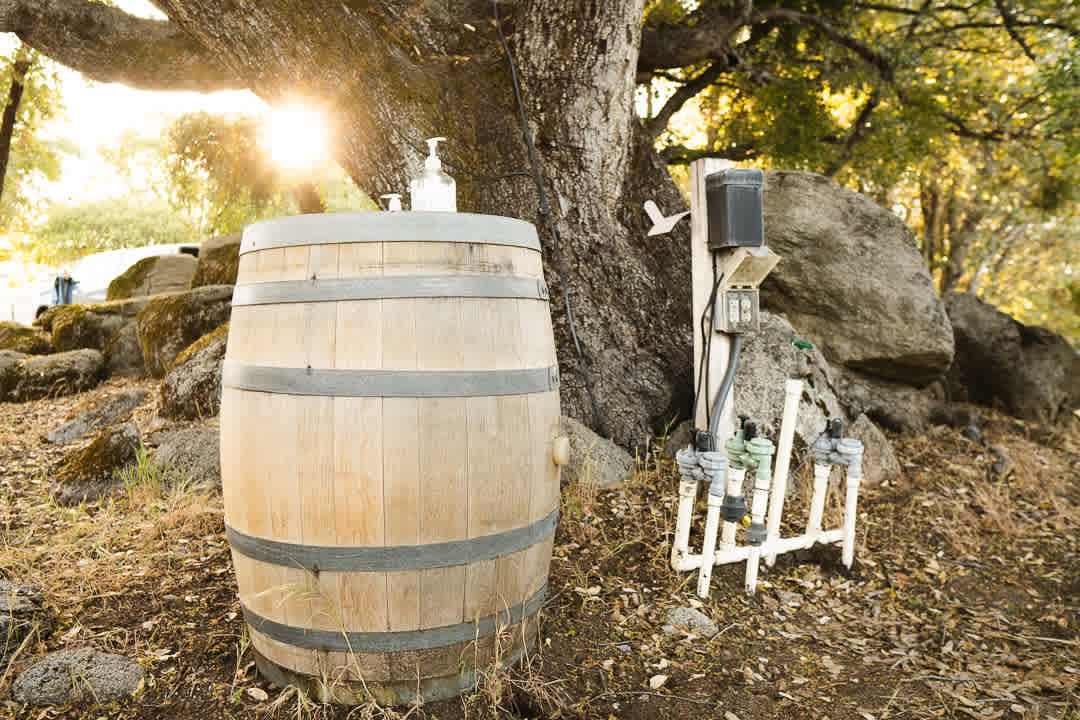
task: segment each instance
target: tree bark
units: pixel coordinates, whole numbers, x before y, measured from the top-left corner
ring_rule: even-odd
[[[25,46],[21,45],[18,49],[13,63],[11,84],[7,103],[0,121],[0,197],[2,197],[18,109],[21,103],[26,76],[31,66],[32,62],[29,52]]]
[[[258,3],[212,0],[155,0],[170,20],[151,27],[169,44],[217,69],[217,83],[234,78],[271,104],[300,101],[323,110],[331,123],[333,154],[358,185],[372,196],[402,191],[422,167],[424,137],[445,135],[444,166],[457,180],[459,210],[513,216],[535,223],[540,233],[560,361],[564,412],[597,428],[570,337],[552,236],[541,217],[506,59],[492,20],[492,3],[486,0],[433,3],[420,0],[372,0],[366,4],[323,0]],[[649,238],[642,203],[651,198],[668,214],[685,209],[685,203],[632,110],[645,0],[520,0],[497,5],[518,67],[526,116],[561,243],[565,280],[582,349],[607,426],[617,443],[635,445],[689,408],[691,359],[688,223],[666,237]],[[59,46],[56,32],[33,22],[51,7],[103,15],[103,6],[83,0],[0,0],[0,31],[17,24],[20,36],[82,70],[96,63],[87,45],[74,52]],[[27,20],[10,8],[22,5]]]

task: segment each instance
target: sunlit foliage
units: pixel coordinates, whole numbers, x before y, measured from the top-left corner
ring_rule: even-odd
[[[1026,322],[1047,325],[1080,344],[1076,306],[1068,300],[1080,277],[1080,241],[1077,232],[1080,143],[1080,6],[1072,0],[1055,0],[1024,6],[997,0],[954,3],[937,0],[841,3],[828,0],[785,0],[753,4],[756,11],[798,12],[799,22],[755,22],[743,28],[732,43],[736,65],[680,110],[658,138],[658,145],[672,163],[712,154],[765,167],[800,169],[827,174],[898,212],[916,232],[925,258],[941,291],[971,289]],[[658,97],[652,107],[703,70],[700,66],[655,75],[648,85]],[[666,22],[710,4],[660,0],[649,3],[646,22]]]

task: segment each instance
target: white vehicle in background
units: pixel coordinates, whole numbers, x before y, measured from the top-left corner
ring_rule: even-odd
[[[198,257],[199,245],[195,244],[178,243],[157,245],[106,251],[86,256],[75,263],[69,273],[64,273],[56,277],[51,288],[40,293],[38,306],[34,317],[40,316],[49,306],[61,304],[73,304],[105,302],[109,283],[132,265],[142,259],[159,255],[178,254],[187,254]]]

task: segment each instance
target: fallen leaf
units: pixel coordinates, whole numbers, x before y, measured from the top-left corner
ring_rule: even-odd
[[[250,687],[245,690],[246,694],[253,699],[259,702],[265,702],[269,697],[265,690],[257,687]]]

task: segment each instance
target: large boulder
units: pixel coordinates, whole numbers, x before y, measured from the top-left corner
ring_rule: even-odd
[[[2,321],[0,325],[0,350],[8,350],[26,354],[42,355],[54,352],[51,344],[40,334],[35,329],[10,321]]]
[[[949,369],[953,354],[953,336],[945,308],[924,265],[912,233],[897,216],[875,204],[870,198],[842,187],[826,177],[810,173],[774,171],[767,173],[764,191],[765,241],[782,259],[761,290],[763,306],[782,314],[832,362],[872,375],[921,386],[941,376]]]
[[[863,414],[880,426],[895,432],[906,433],[924,432],[928,425],[930,414],[939,403],[927,392],[902,383],[889,381],[845,368],[833,366],[833,377],[836,394],[848,417],[853,419]]]
[[[151,299],[137,316],[137,331],[146,369],[151,376],[158,378],[163,377],[181,352],[205,334],[217,328],[229,320],[231,309],[232,285],[212,285],[194,289],[187,292],[157,296]]]
[[[134,322],[138,312],[147,304],[147,297],[134,299],[84,305],[76,304],[60,306],[51,309],[39,319],[41,326],[51,329],[53,346],[59,351],[66,351],[84,348],[90,348],[103,351],[107,345],[123,327]]]
[[[137,462],[140,437],[137,428],[131,425],[109,427],[101,432],[89,445],[66,456],[59,465],[54,475],[52,490],[56,501],[64,506],[98,499],[118,484],[117,473],[127,465]]]
[[[42,638],[47,637],[52,629],[52,617],[45,606],[43,596],[39,587],[29,584],[4,580],[0,580],[0,663],[4,662],[8,656],[16,651],[28,635],[36,635]]]
[[[20,358],[1,354],[9,352],[0,350],[0,391],[7,390],[2,398],[18,402],[78,393],[97,386],[105,376],[104,358],[98,350],[81,349],[44,356],[25,356]]]
[[[183,351],[176,359],[161,384],[160,414],[164,417],[176,419],[198,419],[217,415],[220,407],[221,391],[221,370],[226,348],[229,324],[227,323],[202,337]]]
[[[135,694],[141,690],[145,681],[145,671],[135,660],[93,648],[83,648],[52,653],[25,670],[16,679],[13,686],[13,695],[17,702],[29,705],[67,705],[80,702],[111,703]]]
[[[70,442],[86,435],[93,431],[99,431],[117,422],[125,417],[148,397],[149,393],[143,389],[129,389],[118,391],[89,401],[79,408],[71,419],[55,429],[47,433],[46,440],[51,443],[61,444]]]
[[[111,281],[108,287],[106,299],[110,301],[187,290],[196,269],[197,261],[193,256],[186,254],[164,254],[141,259]]]
[[[1017,417],[1054,422],[1080,406],[1080,355],[1063,337],[1043,328],[1025,325],[969,293],[953,292],[947,294],[945,301],[953,328],[956,347],[956,356],[948,377],[949,392],[956,398],[988,406],[999,406]]]
[[[236,235],[213,238],[205,241],[200,247],[197,266],[190,284],[192,288],[210,285],[234,285],[237,279],[241,236]]]
[[[826,419],[842,416],[841,406],[835,395],[827,361],[816,347],[806,351],[796,348],[791,342],[800,336],[784,318],[764,310],[761,315],[761,331],[745,335],[733,387],[735,413],[746,416],[757,425],[758,431],[768,437],[777,438],[784,408],[786,382],[798,365],[800,372],[808,371],[804,383],[796,425],[796,434],[809,446],[825,428]]]

